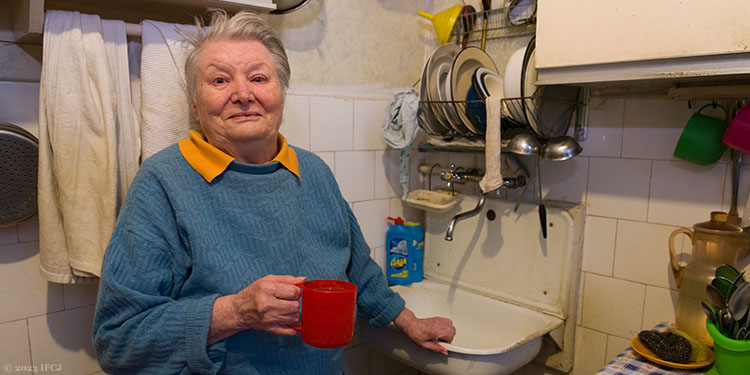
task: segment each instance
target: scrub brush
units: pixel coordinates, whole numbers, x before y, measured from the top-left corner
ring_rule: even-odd
[[[683,364],[690,362],[692,347],[689,341],[684,337],[678,334],[669,332],[662,332],[648,331],[644,330],[639,333],[638,337],[644,345],[660,358],[666,361]]]

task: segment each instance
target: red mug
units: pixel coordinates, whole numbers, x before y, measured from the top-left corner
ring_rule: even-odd
[[[337,348],[348,344],[352,340],[355,318],[357,286],[351,282],[336,280],[313,280],[297,285],[302,289],[301,318],[300,323],[291,327],[301,333],[302,340],[309,345],[320,348]]]

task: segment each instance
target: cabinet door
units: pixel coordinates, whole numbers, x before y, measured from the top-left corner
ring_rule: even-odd
[[[536,48],[536,63],[538,68],[547,68],[653,60],[712,55],[722,55],[745,52],[750,54],[750,0],[574,0],[539,0],[538,5],[538,18]]]

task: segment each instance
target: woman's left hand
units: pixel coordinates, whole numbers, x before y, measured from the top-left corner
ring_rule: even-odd
[[[412,311],[405,307],[394,321],[394,324],[404,332],[410,339],[423,348],[443,354],[447,355],[448,351],[437,342],[440,341],[450,343],[454,338],[456,331],[450,319],[442,317],[434,317],[422,319],[416,317]]]

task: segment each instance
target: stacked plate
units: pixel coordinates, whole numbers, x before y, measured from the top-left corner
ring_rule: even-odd
[[[422,76],[420,118],[422,127],[429,135],[444,137],[462,136],[471,138],[484,135],[486,127],[486,120],[484,101],[490,95],[503,97],[503,82],[491,57],[479,48],[469,47],[462,50],[458,45],[447,44],[439,47],[434,51],[424,68]]]

